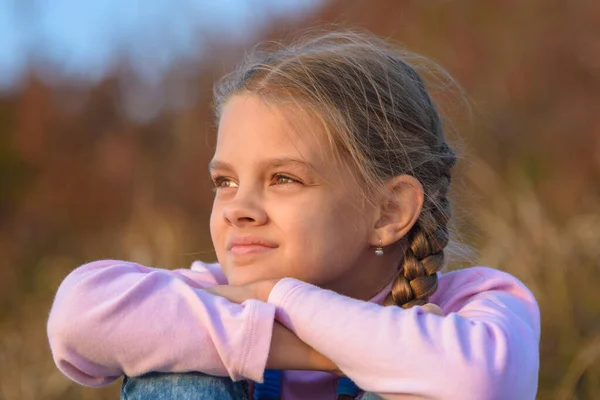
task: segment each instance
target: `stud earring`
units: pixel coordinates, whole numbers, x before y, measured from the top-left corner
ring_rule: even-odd
[[[383,247],[381,245],[381,238],[379,241],[379,245],[380,246],[376,247],[375,252],[376,256],[382,256],[384,253]]]

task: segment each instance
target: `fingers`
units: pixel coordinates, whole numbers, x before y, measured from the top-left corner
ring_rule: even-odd
[[[242,287],[235,286],[229,285],[219,285],[203,289],[205,291],[211,294],[225,298],[232,302],[240,304],[252,297],[252,293]]]
[[[441,308],[435,304],[431,303],[428,303],[420,307],[425,311],[425,312],[436,315],[440,316],[444,316],[444,314]]]

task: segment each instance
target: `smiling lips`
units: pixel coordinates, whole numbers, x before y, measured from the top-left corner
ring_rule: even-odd
[[[275,243],[259,238],[255,237],[237,237],[230,241],[227,246],[228,250],[235,255],[241,255],[256,254],[268,251],[274,249],[278,247]]]

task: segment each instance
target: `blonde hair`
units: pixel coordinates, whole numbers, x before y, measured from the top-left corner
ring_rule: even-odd
[[[349,162],[357,172],[359,180],[365,184],[365,197],[370,200],[389,178],[406,173],[413,176],[422,184],[425,196],[422,212],[407,236],[408,241],[403,260],[403,273],[397,276],[385,301],[386,305],[397,305],[405,308],[425,304],[437,288],[437,274],[444,264],[444,250],[449,240],[448,224],[451,213],[448,192],[452,168],[456,162],[456,157],[446,141],[440,116],[427,91],[423,80],[411,63],[422,64],[425,59],[409,52],[395,48],[385,41],[369,33],[350,31],[309,34],[289,46],[253,51],[239,68],[224,77],[215,87],[215,113],[218,118],[225,102],[235,94],[250,93],[272,101],[300,104],[322,120],[328,140],[336,154]],[[448,81],[453,82],[441,69],[437,68]]]

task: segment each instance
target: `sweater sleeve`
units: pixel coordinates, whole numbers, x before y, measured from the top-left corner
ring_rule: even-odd
[[[250,299],[242,304],[233,303],[222,297],[213,295],[201,289],[219,284],[219,277],[212,274],[208,265],[202,272],[196,263],[194,270],[167,270],[145,267],[131,262],[104,260],[83,265],[69,274],[59,287],[49,316],[47,328],[49,341],[54,360],[60,370],[71,379],[86,386],[101,386],[112,382],[122,375],[135,376],[148,372],[175,372],[198,371],[220,376],[229,376],[235,380],[247,378],[261,382],[270,345],[275,309],[273,305]]]
[[[330,359],[363,390],[378,393],[386,399],[422,398],[452,400],[535,399],[539,364],[539,310],[531,293],[517,280],[508,274],[485,268],[471,268],[452,273],[447,276],[440,275],[440,286],[436,295],[431,301],[439,305],[445,313],[444,317],[426,313],[419,307],[404,309],[397,307],[387,307],[346,297],[291,278],[282,279],[272,290],[268,301],[278,307],[276,318],[305,342]]]

